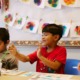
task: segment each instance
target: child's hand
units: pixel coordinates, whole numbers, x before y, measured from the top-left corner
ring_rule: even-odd
[[[9,49],[10,53],[14,55],[15,57],[17,53],[17,51],[16,47],[12,44],[13,45],[9,46],[8,51]]]
[[[41,54],[41,50],[42,46],[40,42],[37,52],[37,54],[38,58],[42,56]]]
[[[80,70],[80,62],[78,65],[78,70]]]

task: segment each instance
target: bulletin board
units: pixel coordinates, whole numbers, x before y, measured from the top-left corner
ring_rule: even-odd
[[[9,0],[9,9],[5,11],[2,11],[0,8],[0,26],[6,26],[9,30],[10,36],[10,40],[17,45],[38,45],[39,41],[41,41],[41,27],[43,24],[44,23],[53,23],[65,25],[67,26],[67,30],[65,26],[64,25],[64,30],[66,30],[66,32],[64,32],[64,36],[62,38],[59,42],[58,44],[60,45],[67,46],[80,46],[80,35],[78,32],[77,34],[77,29],[80,25],[80,18],[79,13],[80,15],[80,1],[79,0],[69,0],[74,2],[64,2],[67,0],[54,0],[54,2],[52,5],[51,1],[53,0],[40,0],[39,1],[38,3],[37,0]],[[7,18],[5,17],[7,17],[10,16],[10,20],[12,16],[13,21],[9,23],[7,22]],[[31,24],[33,27],[31,27],[29,28],[28,24]],[[20,25],[18,24],[17,26],[16,21],[18,21],[18,23],[22,23]],[[34,28],[34,22],[35,24],[35,28]],[[26,29],[26,27],[28,28],[30,29]],[[41,1],[43,2],[41,3],[40,1]],[[23,22],[20,21],[24,20],[23,21]],[[78,1],[79,1],[78,3],[77,1]],[[28,1],[30,2],[27,2]]]

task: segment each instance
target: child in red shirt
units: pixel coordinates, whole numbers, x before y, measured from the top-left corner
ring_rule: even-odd
[[[42,43],[40,44],[38,49],[34,52],[26,56],[17,52],[17,50],[14,45],[13,45],[9,47],[9,51],[20,60],[24,62],[28,62],[33,63],[36,61],[37,61],[36,70],[38,72],[52,73],[56,73],[63,74],[64,72],[64,68],[66,61],[66,49],[64,47],[60,46],[57,45],[58,41],[59,41],[63,34],[63,29],[61,25],[52,24],[49,24],[45,25],[45,26],[42,31]]]

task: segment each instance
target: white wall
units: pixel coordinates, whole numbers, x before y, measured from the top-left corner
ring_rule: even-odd
[[[34,71],[36,71],[36,63],[32,64],[31,64],[28,62],[24,63],[24,62],[19,61],[19,70]],[[37,46],[18,46],[17,48],[19,52],[25,55],[26,55],[33,52],[37,49]]]
[[[67,7],[63,7],[60,9],[54,9],[46,7],[44,8],[33,7],[35,6],[25,4],[20,2],[20,0],[10,0],[10,6],[8,11],[6,12],[7,11],[2,12],[0,9],[0,26],[3,26],[1,25],[3,21],[4,23],[4,15],[8,12],[11,14],[16,16],[16,13],[18,14],[17,16],[20,17],[18,16],[25,18],[26,16],[30,17],[28,18],[31,19],[35,20],[40,21],[40,19],[41,19],[46,22],[46,21],[53,22],[51,21],[58,23],[56,22],[62,23],[60,22],[66,23],[70,23],[72,19],[73,22],[79,22],[80,20],[80,15],[79,17],[80,12],[80,8]],[[40,40],[40,36],[37,32],[37,34],[32,34],[27,32],[22,29],[20,30],[14,29],[14,26],[9,26],[10,38],[12,41],[17,40]],[[72,40],[74,39],[68,36],[68,40]],[[80,40],[80,38],[73,38],[79,40]]]
[[[66,47],[67,49],[67,58],[76,59],[80,59],[80,48],[78,47]],[[28,63],[30,62],[26,63],[28,62],[24,63],[20,61],[19,64],[19,69],[22,70],[31,71],[35,71],[36,69],[36,63],[32,64]],[[20,52],[26,55],[36,50],[37,48],[37,46],[20,46],[16,48],[20,51],[18,52]]]

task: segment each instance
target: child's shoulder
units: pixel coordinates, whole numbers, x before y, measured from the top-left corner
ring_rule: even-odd
[[[57,48],[66,50],[66,47],[58,45],[57,44]]]

